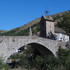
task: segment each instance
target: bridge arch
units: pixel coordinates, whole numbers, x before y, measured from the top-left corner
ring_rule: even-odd
[[[59,42],[53,41],[53,40],[45,39],[45,38],[41,38],[41,37],[23,37],[23,36],[17,36],[17,37],[14,36],[14,37],[10,37],[9,35],[8,37],[3,37],[0,39],[3,40],[2,43],[0,43],[0,46],[2,46],[2,47],[0,47],[1,48],[0,51],[1,51],[1,54],[0,55],[3,57],[5,61],[13,54],[16,52],[16,50],[17,50],[22,47],[26,45],[31,45],[34,46],[41,54],[43,54],[43,55],[47,55],[47,52],[46,51],[48,51],[48,53],[50,53],[56,56],[56,52],[58,50],[58,47],[57,46]],[[4,48],[3,48],[4,47]]]
[[[41,55],[46,56],[51,55],[55,56],[51,50],[47,48],[43,45],[38,43],[32,42],[34,43],[29,43],[25,45],[29,45],[38,51]],[[16,49],[19,50],[21,49],[24,50],[24,47],[28,47],[24,45],[22,46],[21,46],[18,48]],[[12,55],[14,55],[14,53],[10,55],[7,59]]]
[[[31,43],[27,45],[30,45],[35,49],[41,53],[41,55],[47,56],[48,55],[54,55],[52,51],[47,48],[43,45],[38,43]]]

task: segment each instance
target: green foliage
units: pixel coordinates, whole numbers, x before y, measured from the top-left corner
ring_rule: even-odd
[[[9,32],[1,33],[0,36],[27,36],[29,34],[29,30],[28,29],[25,29],[20,31],[18,31],[18,28],[16,30],[12,30],[7,32]],[[18,31],[18,32],[17,31]]]
[[[9,70],[8,64],[7,66],[3,61],[4,60],[0,60],[0,70]]]
[[[68,54],[67,50],[61,49],[59,49],[58,52],[58,56],[61,61],[62,64],[65,65],[66,58]]]
[[[53,19],[56,20],[61,18],[61,16],[59,15],[55,16],[53,16]]]
[[[57,26],[63,29],[68,33],[70,33],[70,15],[68,14],[69,15],[64,15],[63,18],[63,20],[57,23]]]
[[[20,30],[20,28],[15,28],[17,29],[14,29],[4,33],[0,33],[0,36],[28,36],[29,34],[29,28],[25,28],[27,29]],[[37,32],[41,30],[40,29],[39,23],[37,23],[32,26],[32,30],[33,34],[37,34]]]
[[[15,33],[14,36],[28,36],[29,34],[29,29],[27,29],[29,28],[25,29]]]
[[[65,66],[67,69],[68,70],[70,70],[70,55],[69,57],[66,61]]]
[[[40,25],[41,24],[37,23],[32,26],[32,30],[33,34],[37,34],[38,31],[39,33],[40,29]]]
[[[34,64],[33,65],[39,70],[43,69],[45,66],[44,61],[45,63],[45,61],[42,56],[36,56],[35,60],[33,60]]]
[[[70,49],[68,50],[63,49],[59,49],[58,52],[57,56],[58,54],[58,59],[60,63],[61,67],[65,68],[66,70],[70,70]]]

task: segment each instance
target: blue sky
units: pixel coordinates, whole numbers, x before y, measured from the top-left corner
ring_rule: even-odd
[[[49,11],[48,15],[50,15],[65,11],[70,10],[70,0],[0,0],[0,30],[9,30],[14,28],[19,27],[37,18],[43,16],[41,15],[45,15],[45,11],[48,10]]]

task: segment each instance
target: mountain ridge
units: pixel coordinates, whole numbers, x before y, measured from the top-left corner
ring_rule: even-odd
[[[42,17],[38,18],[24,25],[10,30],[3,33],[0,33],[0,35],[6,35],[4,34],[8,35],[6,34],[10,35],[8,34],[9,32],[10,34],[11,35],[16,35],[21,32],[26,32],[24,30],[28,31],[28,28],[31,26],[35,25],[39,23],[41,19],[41,18]],[[56,23],[54,24],[56,25],[58,21],[61,21],[63,15],[66,14],[70,14],[70,10],[68,11],[67,11],[59,13],[53,15],[49,15],[52,16]]]

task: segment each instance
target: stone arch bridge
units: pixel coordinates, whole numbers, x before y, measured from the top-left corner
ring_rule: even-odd
[[[51,52],[53,55],[56,55],[56,52],[61,44],[60,43],[60,42],[48,39],[39,37],[35,37],[25,36],[0,36],[0,57],[3,57],[5,61],[13,54],[14,54],[16,50],[17,50],[23,46],[30,44],[35,46],[36,48],[36,50],[37,48],[39,52],[43,54],[47,54],[47,51]],[[64,47],[64,46],[63,45],[63,47]]]

